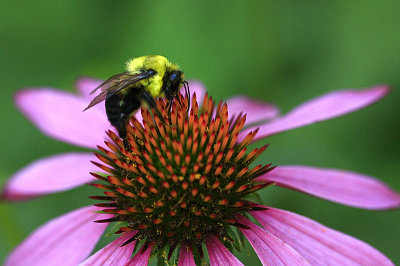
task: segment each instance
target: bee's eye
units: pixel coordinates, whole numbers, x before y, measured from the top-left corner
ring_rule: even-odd
[[[149,76],[152,76],[156,74],[157,72],[155,70],[151,69],[150,68],[147,72]]]
[[[177,74],[176,73],[172,73],[170,76],[170,80],[173,81],[175,81],[177,77]]]

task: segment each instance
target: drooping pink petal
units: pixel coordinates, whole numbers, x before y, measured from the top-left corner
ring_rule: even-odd
[[[102,224],[92,222],[95,220],[111,218],[113,216],[93,212],[101,210],[96,207],[91,206],[81,208],[58,217],[48,222],[37,229],[20,245],[9,255],[5,262],[5,266],[44,265],[77,265],[89,255],[95,246],[107,226],[106,222]]]
[[[288,244],[303,256],[311,265],[393,265],[390,260],[377,250],[369,245],[357,239],[334,230],[305,217],[290,212],[268,207],[266,211],[256,211],[251,213],[267,231],[273,234]]]
[[[95,89],[103,82],[102,80],[88,77],[82,77],[78,79],[77,80],[75,84],[77,91],[83,96],[88,99],[92,99],[96,94],[89,94]]]
[[[131,232],[127,232],[122,235],[118,238],[88,258],[79,265],[82,266],[92,266],[113,265],[124,265],[130,260],[136,241],[133,242],[121,247],[123,243],[133,237],[138,231],[133,231]]]
[[[104,139],[104,132],[110,128],[110,124],[107,120],[105,114],[96,109],[84,112],[81,111],[89,104],[87,99],[70,93],[51,89],[41,88],[43,89],[30,89],[21,91],[16,94],[15,100],[18,107],[22,112],[26,116],[43,132],[47,135],[56,139],[79,146],[90,148],[95,148],[97,144],[102,143]]]
[[[143,246],[141,250],[137,252],[133,258],[125,265],[128,266],[147,266],[149,261],[150,255],[152,251],[153,247],[153,245],[149,245],[146,249],[146,250],[143,251]]]
[[[317,168],[304,166],[279,166],[272,171],[259,178],[261,180],[270,181],[274,181],[277,185],[297,190],[322,198],[350,206],[368,209],[384,209],[400,207],[400,195],[391,189],[384,183],[374,178],[360,174],[342,170]]]
[[[238,217],[238,222],[251,228],[249,229],[240,229],[252,246],[257,254],[263,265],[310,265],[299,253],[286,243],[269,232],[266,231],[243,217]]]
[[[227,100],[228,109],[230,117],[237,114],[241,112],[246,115],[246,123],[249,124],[260,122],[264,120],[275,118],[279,113],[279,109],[275,106],[271,104],[263,102],[243,96],[237,96],[231,98]]]
[[[22,200],[47,194],[67,190],[95,180],[89,173],[91,171],[97,170],[95,166],[89,161],[96,158],[93,154],[87,153],[66,153],[45,158],[35,161],[19,171],[12,177],[8,181],[2,193],[1,198],[8,200]]]
[[[244,265],[230,252],[228,250],[216,237],[212,236],[211,236],[207,238],[206,242],[207,250],[209,255],[210,261],[210,265],[213,266],[237,265]]]
[[[182,245],[180,249],[179,257],[179,261],[178,266],[196,266],[196,264],[194,260],[192,251],[190,247],[186,245]]]
[[[362,90],[348,90],[336,91],[329,93],[307,102],[297,107],[287,114],[259,127],[259,132],[253,141],[255,141],[277,133],[308,125],[349,113],[365,107],[381,99],[388,94],[389,90],[387,86],[382,85]],[[251,127],[242,131],[239,135],[238,141],[241,141],[250,131],[254,131],[257,127]]]

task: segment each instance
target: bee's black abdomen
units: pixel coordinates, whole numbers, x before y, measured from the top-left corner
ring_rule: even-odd
[[[110,97],[105,101],[106,112],[108,119],[113,126],[115,126],[115,121],[117,121],[120,117],[120,104],[121,98],[116,95],[114,95]]]
[[[122,96],[118,94],[116,94],[106,99],[105,103],[106,111],[107,116],[110,123],[116,128],[118,132],[120,137],[124,139],[126,138],[126,123],[128,122],[130,115],[140,107],[141,103],[137,90],[133,90]]]

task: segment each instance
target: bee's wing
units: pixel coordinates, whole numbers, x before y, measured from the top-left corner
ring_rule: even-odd
[[[124,72],[112,76],[106,80],[101,84],[94,89],[94,90],[90,92],[90,94],[94,94],[98,89],[101,89],[101,91],[105,91],[107,90],[114,85],[118,83],[128,79],[129,76],[134,76],[131,74],[128,73],[130,72]]]
[[[105,100],[107,96],[107,91],[102,91],[100,94],[95,97],[83,111],[85,111],[90,108],[99,103]]]
[[[154,75],[156,71],[145,71],[140,73],[134,74],[127,72],[120,73],[113,76],[106,80],[90,93],[91,95],[99,89],[101,89],[101,93],[95,97],[83,111],[84,111],[112,96],[116,93],[125,88],[139,81],[150,77]]]

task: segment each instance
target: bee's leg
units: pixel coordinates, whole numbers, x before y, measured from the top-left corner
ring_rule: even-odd
[[[124,119],[120,119],[116,127],[117,130],[119,134],[120,138],[125,139],[127,135],[126,132],[126,123],[125,125],[126,121]]]
[[[156,111],[157,115],[160,119],[163,124],[166,125],[165,121],[161,113],[157,107],[155,100],[148,93],[144,91],[142,94],[142,99],[146,101],[148,105]]]
[[[131,148],[129,143],[127,139],[126,124],[128,122],[127,119],[122,118],[120,119],[119,119],[118,123],[116,126],[116,128],[120,137],[123,141],[124,147],[126,150],[131,151]]]
[[[168,102],[167,108],[168,112],[168,116],[167,114],[170,124],[172,124],[171,117],[171,111],[172,103],[172,99],[169,99]]]
[[[123,140],[124,147],[127,151],[131,152],[131,147],[127,139],[125,137]]]
[[[125,149],[126,150],[130,152],[131,151],[131,147],[126,137],[126,136],[122,138],[124,147]]]
[[[123,140],[124,145],[125,149],[130,150],[129,142],[126,139],[127,134],[126,131],[126,124],[128,120],[126,114],[127,110],[124,106],[120,106],[121,99],[118,95],[114,95],[108,98],[107,98],[105,102],[106,112],[109,122],[117,129],[119,137]],[[140,106],[140,102],[139,100],[139,104]]]

